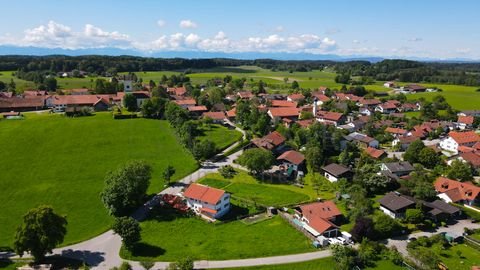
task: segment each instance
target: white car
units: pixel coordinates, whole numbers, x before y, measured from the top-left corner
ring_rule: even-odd
[[[346,245],[347,244],[347,240],[345,238],[341,237],[337,237],[336,239],[338,242],[339,243],[343,245]]]
[[[339,244],[341,243],[337,240],[339,239],[333,238],[328,238],[328,241],[330,245]]]

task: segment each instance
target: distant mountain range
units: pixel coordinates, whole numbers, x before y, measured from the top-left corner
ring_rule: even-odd
[[[282,52],[276,53],[244,52],[236,52],[232,53],[216,52],[190,51],[174,51],[148,52],[132,49],[123,49],[110,47],[104,48],[75,49],[53,48],[31,47],[4,46],[0,46],[0,55],[34,55],[38,56],[53,55],[66,55],[70,56],[93,55],[108,55],[112,56],[127,55],[147,57],[170,58],[185,58],[189,59],[208,58],[223,58],[244,59],[248,60],[255,59],[297,60],[327,60],[340,62],[357,60],[368,61],[374,63],[386,59],[401,58],[399,57],[382,57],[358,55],[342,56],[334,54],[320,54],[298,53],[286,53]],[[463,58],[447,59],[422,58],[418,57],[400,57],[403,59],[431,62],[480,62],[480,60],[475,60]]]

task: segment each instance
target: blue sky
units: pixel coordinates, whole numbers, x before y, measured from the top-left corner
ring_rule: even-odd
[[[133,49],[145,52],[174,51],[243,52],[304,53],[396,57],[465,58],[480,59],[480,20],[478,16],[480,1],[470,0],[450,1],[444,0],[362,1],[346,0],[324,1],[227,1],[152,1],[91,1],[15,0],[3,5],[0,20],[0,45],[77,49],[84,48],[102,48],[109,47]]]

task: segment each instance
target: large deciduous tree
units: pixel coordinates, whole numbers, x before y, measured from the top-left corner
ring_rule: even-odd
[[[123,99],[123,104],[127,109],[128,111],[132,112],[137,110],[138,109],[137,105],[137,101],[135,96],[131,94],[125,94],[124,98]]]
[[[451,163],[450,169],[449,167],[447,174],[447,177],[453,179],[457,179],[461,181],[466,181],[471,180],[473,179],[472,170],[469,164],[463,162],[459,160],[456,160]]]
[[[132,250],[135,244],[141,240],[141,234],[140,236],[141,229],[139,224],[136,220],[131,217],[120,217],[115,219],[115,221],[112,227],[113,231],[121,237],[124,245],[128,250]]]
[[[151,173],[151,167],[143,161],[131,161],[116,170],[108,173],[105,180],[105,187],[101,194],[101,198],[104,204],[109,211],[111,215],[118,216],[123,216],[128,214],[130,210],[142,204],[144,199],[146,196],[146,192],[150,183]]]
[[[23,224],[18,227],[16,233],[14,243],[14,249],[21,257],[24,252],[30,252],[34,258],[36,262],[40,261],[59,244],[63,242],[66,231],[67,222],[66,218],[55,213],[50,206],[40,206],[27,212],[23,218]]]
[[[274,157],[271,151],[259,148],[253,148],[245,151],[238,159],[238,163],[243,166],[247,167],[252,173],[258,174],[263,172],[271,168],[274,162]]]

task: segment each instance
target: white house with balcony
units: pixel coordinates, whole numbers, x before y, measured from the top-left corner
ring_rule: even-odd
[[[216,219],[221,217],[227,213],[230,209],[230,194],[220,189],[214,188],[204,185],[193,183],[186,189],[183,195],[187,201],[187,206],[192,209],[196,214],[207,217],[211,219]]]

